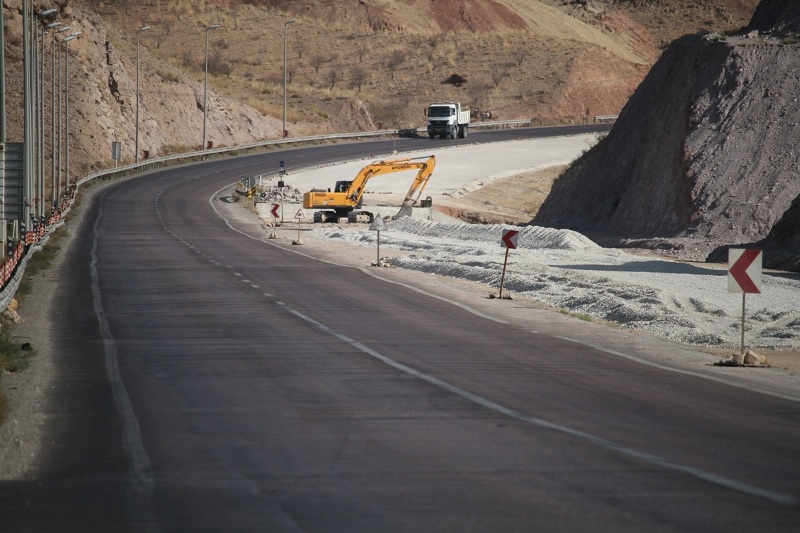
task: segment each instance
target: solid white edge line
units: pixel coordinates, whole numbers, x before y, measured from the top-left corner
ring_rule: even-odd
[[[254,236],[239,229],[233,226],[231,222],[218,210],[214,204],[214,198],[220,193],[232,185],[228,185],[214,192],[209,199],[210,206],[231,230],[253,240],[272,246],[278,247],[289,252],[317,261],[341,267],[358,269],[371,276],[386,282],[399,285],[411,290],[448,303],[480,317],[497,323],[508,324],[505,320],[499,319],[483,313],[473,308],[455,301],[442,297],[401,282],[386,279],[370,271],[365,267],[361,267],[346,265],[323,259],[309,255],[294,249],[285,248],[267,239]]]
[[[377,274],[368,269],[368,267],[355,267],[370,276],[388,283],[399,285],[410,290],[423,294],[432,298],[440,300],[462,309],[487,320],[502,324],[508,324],[508,321],[493,317],[459,302],[443,297],[437,295],[405,283],[388,279]]]
[[[104,343],[105,367],[122,427],[122,437],[124,449],[130,463],[130,475],[131,485],[128,495],[130,503],[129,509],[131,524],[140,524],[150,529],[157,528],[157,522],[153,513],[151,498],[154,490],[154,481],[151,462],[143,444],[139,424],[119,368],[116,344],[110,330],[110,326],[104,312],[102,305],[97,266],[97,249],[99,237],[99,225],[104,210],[100,207],[93,228],[93,238],[90,256],[90,273],[93,307]]]
[[[790,496],[764,489],[696,468],[673,462],[661,457],[630,448],[591,434],[513,410],[398,362],[341,333],[298,311],[281,302],[277,303],[288,312],[326,333],[335,337],[385,364],[411,376],[459,396],[469,401],[495,412],[535,426],[559,432],[624,455],[670,470],[683,473],[716,485],[748,495],[765,499],[786,506],[797,506],[798,500]]]
[[[750,385],[734,382],[718,376],[713,376],[689,370],[667,366],[656,362],[650,361],[628,354],[614,350],[586,341],[565,336],[555,335],[551,336],[556,338],[572,343],[584,346],[637,363],[663,370],[699,378],[719,383],[786,400],[794,402],[800,402],[800,397],[769,390]]]

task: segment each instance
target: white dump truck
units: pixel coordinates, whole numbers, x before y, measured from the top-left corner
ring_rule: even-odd
[[[470,121],[470,110],[462,108],[460,103],[456,102],[437,102],[429,105],[426,109],[425,113],[428,119],[427,132],[431,139],[438,135],[444,138],[466,138]]]

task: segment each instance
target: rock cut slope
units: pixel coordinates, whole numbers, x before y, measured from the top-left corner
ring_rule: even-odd
[[[800,193],[798,150],[795,141],[800,113],[797,91],[800,74],[798,46],[779,29],[798,27],[798,9],[781,9],[784,3],[770,0],[761,3],[747,34],[727,38],[709,33],[686,36],[672,43],[628,102],[608,137],[571,167],[557,182],[532,223],[539,225],[574,229],[605,245],[658,249],[686,259],[705,259],[713,250],[744,243],[758,243],[775,253],[765,253],[765,265],[800,271],[800,263],[786,257],[800,257],[798,239],[786,238],[798,233],[798,223],[780,222]],[[780,240],[762,241],[773,228],[783,228]],[[762,34],[765,28],[779,30],[771,36]],[[782,256],[779,267],[770,260]],[[773,13],[778,17],[769,21],[766,14]]]
[[[753,31],[768,32],[774,35],[785,35],[800,32],[800,3],[782,0],[765,0],[758,5],[749,25],[746,31]]]

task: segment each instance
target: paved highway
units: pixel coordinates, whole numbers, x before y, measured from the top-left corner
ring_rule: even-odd
[[[2,531],[632,531],[796,531],[800,520],[800,403],[629,361],[549,335],[547,321],[524,327],[416,290],[390,270],[370,271],[316,260],[287,245],[248,239],[246,227],[218,216],[226,197],[218,192],[241,176],[273,171],[282,158],[292,167],[388,151],[388,141],[297,149],[158,171],[102,189],[85,209],[74,244],[56,273],[62,281],[52,318],[58,371],[47,413],[46,452],[33,479],[0,484]],[[395,142],[400,151],[454,142],[410,138]],[[509,135],[505,132],[471,134],[467,143]]]

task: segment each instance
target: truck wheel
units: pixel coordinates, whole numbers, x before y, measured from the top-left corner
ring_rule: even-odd
[[[432,139],[436,136],[435,135],[434,133],[430,133],[428,134],[430,139]]]
[[[460,126],[459,131],[459,138],[465,139],[467,136],[467,130],[468,128],[465,124],[464,126]]]

